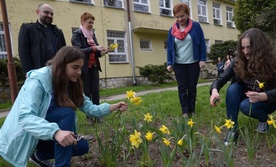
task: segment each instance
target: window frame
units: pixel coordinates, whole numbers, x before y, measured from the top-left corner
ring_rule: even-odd
[[[108,56],[108,60],[110,64],[116,64],[129,63],[127,49],[126,45],[127,43],[126,32],[124,31],[111,30],[107,30],[107,44],[108,46],[112,43],[116,43],[119,44],[119,46],[113,51],[109,51]],[[125,61],[110,61],[112,56],[125,56]],[[118,47],[120,47],[120,45],[118,42],[119,41],[122,40],[124,45],[123,48],[124,48],[124,52],[118,52]],[[121,33],[125,34],[123,36],[125,37],[116,37],[108,36],[111,33]],[[114,42],[109,42],[111,40]]]
[[[108,0],[103,0],[104,6],[107,7],[115,8],[124,9],[124,0],[118,0],[114,0],[117,5],[117,3],[118,1],[121,2],[122,6],[121,7],[119,6],[114,5],[116,6],[114,6],[106,4],[109,2],[106,3],[106,1],[110,1]]]
[[[78,3],[90,4],[94,4],[93,0],[69,0],[69,2]]]
[[[133,0],[133,9],[135,12],[150,13],[150,0],[146,0],[147,2],[147,4],[142,2],[142,0]],[[147,6],[148,10],[149,11],[137,10],[135,7],[135,5]],[[137,1],[139,2],[136,2]]]
[[[213,1],[213,20],[214,25],[222,25],[221,10],[221,5],[217,3],[214,3]],[[218,7],[216,6],[214,6],[214,5],[218,5]],[[218,21],[218,23],[215,22]]]
[[[208,23],[208,7],[206,1],[207,0],[198,0],[197,6],[198,10],[198,18],[199,22],[206,23]]]
[[[235,27],[233,19],[234,13],[234,8],[229,6],[226,6],[226,17],[227,27],[230,28],[234,28]],[[231,9],[231,11],[227,10],[230,9]],[[230,20],[229,18],[230,16]]]
[[[152,51],[153,50],[152,47],[152,40],[148,39],[145,39],[143,38],[139,40],[140,46],[140,50],[143,51]],[[142,48],[141,46],[141,42],[148,42],[148,48]]]
[[[159,0],[159,7],[160,15],[163,16],[173,16],[172,5],[172,0],[164,0]],[[167,1],[170,1],[168,2],[169,6],[170,7],[166,7],[166,5]],[[167,11],[166,12],[168,11],[168,14],[163,14],[163,11]]]
[[[0,59],[7,59],[7,46],[5,36],[4,27],[4,23],[2,22],[0,22],[0,37],[1,35],[0,40],[1,38],[0,43],[1,47],[0,48],[3,48],[3,50],[0,50]],[[13,48],[12,45],[12,41],[10,41],[11,43],[11,48]],[[10,23],[8,27],[9,27],[10,30]],[[11,31],[9,32],[11,33]],[[9,35],[11,36],[11,34]]]

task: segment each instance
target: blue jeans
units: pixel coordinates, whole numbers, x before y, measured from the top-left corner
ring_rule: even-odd
[[[268,114],[269,114],[273,113],[276,109],[276,104],[274,103],[263,102],[251,103],[249,101],[245,94],[246,91],[240,84],[234,83],[228,87],[226,97],[226,102],[227,118],[230,119],[235,122],[235,129],[237,128],[238,124],[238,117],[239,109],[243,114],[253,118],[258,119],[259,122],[266,122],[268,119]],[[250,104],[252,104],[251,114],[249,116],[250,108]]]
[[[55,159],[55,167],[66,167],[70,166],[71,157],[73,156],[77,156],[82,155],[88,152],[89,148],[89,143],[85,140],[81,140],[77,142],[77,145],[72,145],[64,147],[57,142],[56,140],[46,141],[39,140],[37,147],[37,155],[40,160],[53,159]],[[74,131],[75,127],[75,123],[76,111],[71,108],[65,107],[57,107],[49,111],[48,109],[48,111],[45,119],[51,123],[52,122],[53,122],[57,123],[61,130],[65,130]]]
[[[196,63],[188,64],[174,64],[173,68],[175,73],[175,75],[178,85],[178,93],[180,102],[182,109],[182,113],[195,113],[195,105],[197,89],[197,85],[200,71],[199,62],[194,62]]]

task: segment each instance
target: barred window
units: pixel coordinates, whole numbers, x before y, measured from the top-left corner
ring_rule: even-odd
[[[123,0],[104,0],[104,5],[109,7],[122,8],[123,8]]]
[[[150,12],[149,8],[150,4],[149,6],[149,0],[133,0],[134,7],[134,11],[145,12],[149,13]]]
[[[6,45],[4,31],[3,23],[0,23],[0,59],[5,59],[7,58],[7,54]]]
[[[107,38],[108,46],[110,46],[112,44],[118,44],[118,47],[108,53],[109,63],[127,63],[128,61],[127,57],[126,40],[125,32],[119,31],[109,31],[111,30],[107,31]]]

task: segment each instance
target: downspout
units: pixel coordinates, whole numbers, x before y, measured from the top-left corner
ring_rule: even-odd
[[[129,0],[127,0],[127,7],[128,23],[128,29],[130,44],[130,55],[132,70],[132,79],[133,85],[136,85],[135,68],[134,56],[133,51],[133,46],[132,31],[131,21],[130,12],[130,7]]]

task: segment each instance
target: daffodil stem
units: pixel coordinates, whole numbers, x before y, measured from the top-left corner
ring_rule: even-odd
[[[252,108],[252,103],[250,103],[249,116],[251,116]]]

